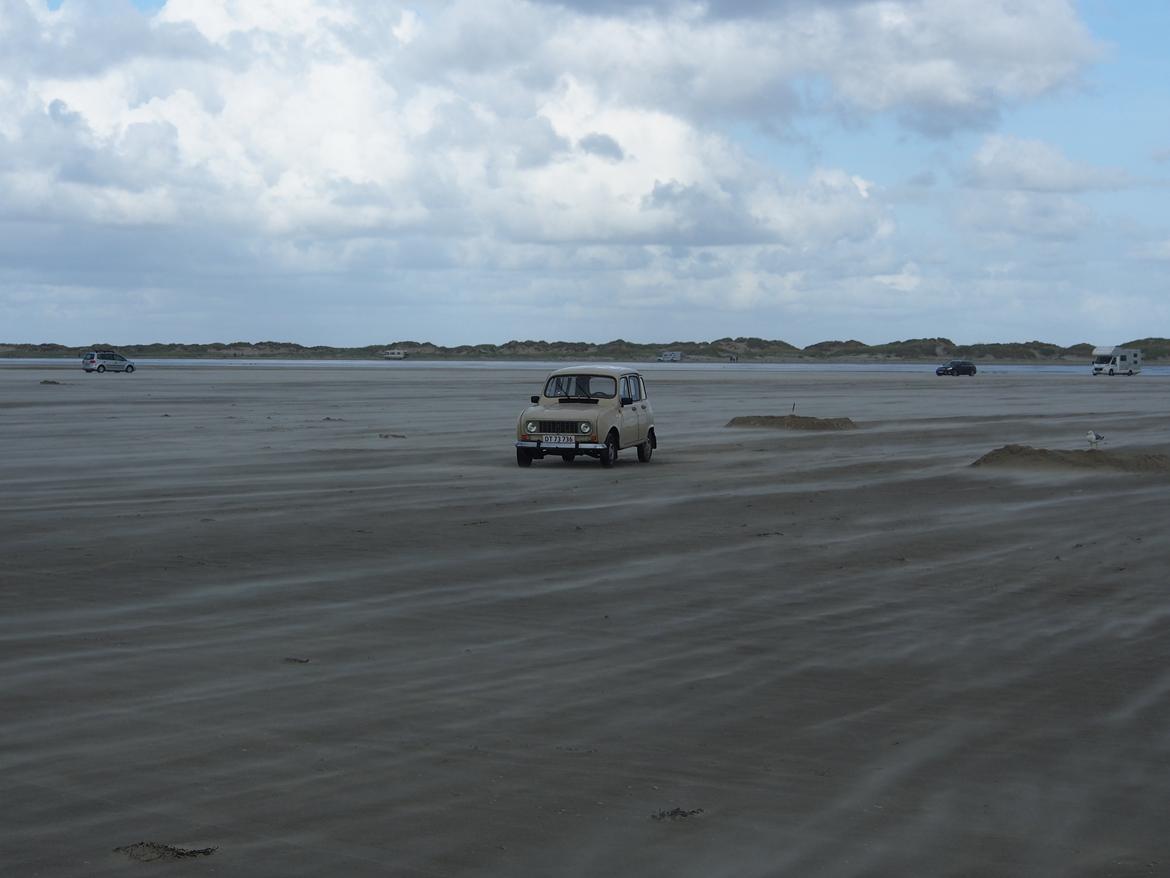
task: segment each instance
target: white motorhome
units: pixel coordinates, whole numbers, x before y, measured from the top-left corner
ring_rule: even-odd
[[[405,351],[398,349],[384,350],[381,355],[383,359],[390,360],[402,360],[406,359],[408,355]]]
[[[1109,346],[1093,348],[1092,375],[1106,374],[1111,376],[1116,374],[1133,375],[1141,372],[1141,351],[1137,349]]]
[[[683,357],[682,353],[678,351],[662,351],[657,358],[657,362],[681,362]]]

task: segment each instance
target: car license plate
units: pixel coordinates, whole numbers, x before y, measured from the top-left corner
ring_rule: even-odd
[[[565,435],[549,434],[543,436],[541,441],[543,446],[572,447],[575,445],[575,437],[571,435]]]

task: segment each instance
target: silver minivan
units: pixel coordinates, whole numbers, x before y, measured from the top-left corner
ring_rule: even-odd
[[[134,363],[113,351],[103,350],[105,351],[89,351],[82,355],[82,365],[85,372],[94,372],[103,373],[107,371],[121,371],[129,374],[135,371]]]

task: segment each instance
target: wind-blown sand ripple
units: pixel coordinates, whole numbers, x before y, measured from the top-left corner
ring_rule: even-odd
[[[761,427],[797,430],[828,431],[847,430],[856,429],[856,424],[848,417],[826,418],[789,414],[782,416],[738,416],[731,419],[725,426],[732,427]]]

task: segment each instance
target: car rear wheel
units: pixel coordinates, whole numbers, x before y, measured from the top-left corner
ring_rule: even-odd
[[[600,453],[600,460],[602,467],[609,468],[616,462],[618,454],[618,443],[616,435],[611,432],[607,437],[605,441],[605,447]]]
[[[645,463],[650,461],[653,453],[653,445],[652,440],[648,437],[645,442],[637,446],[637,454],[639,462]]]
[[[533,454],[531,450],[526,448],[516,448],[516,455],[517,465],[521,467],[530,467],[533,459]]]
[[[566,463],[572,463],[575,459],[577,453],[561,453],[562,460]]]
[[[103,373],[106,371],[106,367],[103,365],[99,365],[96,370],[99,373]]]

